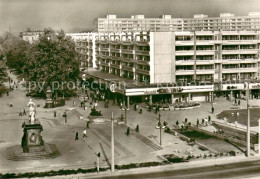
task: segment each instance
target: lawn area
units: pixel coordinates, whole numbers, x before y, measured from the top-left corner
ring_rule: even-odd
[[[217,116],[218,119],[223,119],[225,117],[227,118],[228,122],[234,122],[236,121],[241,124],[246,125],[247,123],[247,109],[243,109],[239,110],[227,110],[223,111],[219,114]],[[260,108],[252,108],[254,109],[250,109],[250,125],[253,127],[258,126],[258,120],[260,117]],[[239,113],[239,115],[236,114]]]
[[[201,133],[197,131],[178,131],[182,134],[190,138],[194,138],[195,140],[196,141],[206,146],[207,146],[212,149],[221,153],[226,153],[232,151],[239,151],[236,147],[225,141],[217,138],[213,136],[207,135],[203,133]]]

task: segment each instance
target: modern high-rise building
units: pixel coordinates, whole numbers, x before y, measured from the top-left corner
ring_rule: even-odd
[[[189,82],[195,81],[206,82],[238,81],[259,79],[260,65],[259,52],[260,54],[260,31],[195,31],[193,32],[136,32],[102,33],[69,34],[75,39],[79,51],[86,58],[86,67],[93,67],[104,72],[113,74],[141,82],[152,83],[166,83]]]
[[[95,21],[96,31],[101,32],[126,32],[147,31],[151,31],[155,32],[160,31],[199,31],[203,30],[210,31],[226,30],[230,31],[243,30],[260,30],[260,12],[251,12],[246,16],[234,16],[234,14],[228,13],[221,13],[219,17],[208,17],[208,15],[201,14],[197,14],[192,18],[172,18],[171,15],[164,15],[160,18],[145,18],[144,15],[134,15],[129,18],[119,18],[115,15],[107,15],[106,18],[97,18]]]
[[[97,32],[87,33],[68,33],[76,43],[76,47],[82,58],[81,69],[86,71],[86,77],[92,77],[98,83],[114,82],[118,84],[121,81],[128,83],[116,92],[122,96],[127,98],[128,103],[134,96],[149,96],[150,102],[152,102],[161,95],[169,99],[173,102],[176,100],[212,101],[214,91],[227,93],[231,97],[241,96],[245,87],[243,82],[250,81],[249,87],[252,93],[259,97],[260,89],[260,12],[255,12],[243,17],[237,17],[229,13],[224,13],[217,17],[209,17],[205,15],[194,15],[194,18],[172,18],[168,15],[164,15],[163,18],[145,18],[142,15],[132,16],[132,18],[118,18],[114,15],[108,15],[107,18],[98,18],[96,22]]]

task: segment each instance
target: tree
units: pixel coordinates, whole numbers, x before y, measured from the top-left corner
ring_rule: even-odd
[[[53,87],[53,84],[59,85],[59,87],[55,86],[55,92],[59,94],[68,94],[69,96],[73,94],[73,87],[68,85],[72,83],[76,84],[78,78],[80,73],[79,68],[80,62],[78,54],[75,48],[75,44],[70,37],[66,36],[63,31],[56,33],[50,29],[45,29],[44,34],[39,37],[39,40],[34,43],[28,51],[26,57],[26,64],[23,69],[30,81],[34,81],[40,83],[44,83],[44,93],[49,85]],[[35,89],[38,91],[41,89],[37,88]]]
[[[0,44],[2,47],[1,52],[1,56],[7,57],[6,58],[6,63],[10,68],[14,68],[18,73],[22,73],[22,70],[25,65],[27,50],[29,49],[30,45],[28,42],[24,41],[20,38],[8,32],[4,35],[4,37],[0,39]]]
[[[136,128],[136,132],[139,132],[139,125],[137,124]]]
[[[130,134],[130,128],[128,126],[126,133],[127,136],[131,135]]]

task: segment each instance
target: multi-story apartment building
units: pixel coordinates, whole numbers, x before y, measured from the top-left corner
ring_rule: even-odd
[[[93,53],[93,41],[95,41],[95,39],[92,39],[95,37],[95,33],[67,33],[66,35],[70,36],[74,41],[76,44],[76,49],[79,53],[81,57],[81,63],[80,68],[81,70],[85,70],[87,68],[91,67],[95,67],[97,66],[93,66],[93,56],[95,56],[95,50]]]
[[[230,94],[230,99],[235,96],[240,95],[244,88],[243,81],[255,81],[249,87],[259,95],[260,84],[256,81],[260,79],[260,13],[249,13],[249,16],[240,17],[236,17],[232,14],[226,13],[218,17],[211,18],[205,15],[195,15],[194,18],[171,18],[171,16],[163,16],[163,18],[151,19],[144,18],[144,16],[133,16],[133,18],[124,19],[113,16],[109,16],[105,19],[97,19],[97,28],[98,32],[86,33],[71,33],[67,34],[75,41],[77,50],[82,56],[81,69],[87,69],[87,76],[106,81],[118,81],[122,80],[130,82],[121,90],[116,92],[126,97],[129,104],[129,96],[150,96],[150,103],[152,100],[152,96],[164,95],[171,99],[172,103],[177,98],[180,100],[184,99],[197,101],[212,100],[213,92],[216,91],[214,83],[223,83],[217,88]],[[104,75],[96,75],[91,68]],[[162,86],[166,84],[167,89]],[[196,84],[200,81],[200,85]]]
[[[172,18],[171,15],[163,15],[162,18],[145,18],[144,15],[134,15],[129,18],[119,18],[115,15],[107,15],[106,18],[97,18],[95,21],[96,31],[101,32],[125,32],[148,31],[195,31],[208,30],[212,31],[225,30],[231,31],[240,30],[260,30],[260,12],[251,12],[246,16],[234,16],[234,14],[226,13],[221,13],[219,17],[208,17],[207,15],[201,14],[194,15],[194,18]]]
[[[151,83],[165,83],[188,82],[194,81],[207,82],[236,81],[259,79],[260,60],[259,56],[260,50],[260,31],[195,31],[193,32],[144,32],[98,33],[70,34],[76,40],[77,48],[80,52],[85,54],[87,60],[90,66],[94,67],[102,71],[138,81],[143,81]],[[79,36],[85,36],[79,41]]]
[[[142,82],[135,86],[131,84],[131,88],[125,90],[122,94],[131,96],[140,95],[142,96],[164,94],[173,100],[185,98],[199,101],[210,100],[214,87],[213,82],[222,82],[231,83],[235,82],[238,84],[226,85],[222,86],[221,89],[230,92],[232,96],[240,94],[244,87],[243,81],[251,81],[259,79],[260,73],[260,31],[215,31],[159,32],[128,32],[88,33],[84,34],[85,38],[90,42],[84,49],[89,49],[88,53],[93,57],[88,59],[94,68],[107,74],[112,74],[115,76],[123,77],[127,81],[129,79],[133,81]],[[158,92],[160,87],[150,88],[155,84],[174,84],[188,85],[194,85],[186,89],[170,97],[171,91]],[[206,84],[202,86],[195,86],[197,82]],[[70,34],[72,38],[76,39],[77,34]],[[87,40],[77,40],[81,43]],[[237,91],[230,90],[231,86]],[[91,71],[87,75],[92,76]],[[173,89],[175,85],[171,87],[167,89]]]

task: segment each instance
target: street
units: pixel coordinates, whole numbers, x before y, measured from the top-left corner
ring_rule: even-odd
[[[183,179],[187,179],[185,178],[194,179],[200,179],[219,178],[217,179],[223,178],[227,178],[231,179],[232,178],[236,179],[245,178],[255,178],[255,179],[260,177],[260,160],[255,161],[241,162],[228,164],[211,166],[207,167],[200,167],[177,170],[174,170],[174,164],[173,166],[173,170],[169,171],[160,171],[152,172],[150,171],[146,173],[145,168],[143,168],[143,172],[145,172],[145,173],[133,172],[133,174],[120,174],[120,176],[99,176],[95,177],[91,176],[90,178],[102,178],[107,179],[112,178],[110,179],[118,178],[118,179],[122,178],[126,179],[127,178],[131,179],[136,178],[163,178],[168,179],[166,178]],[[82,176],[79,178],[89,178],[86,176]],[[127,172],[130,173],[132,172]]]

